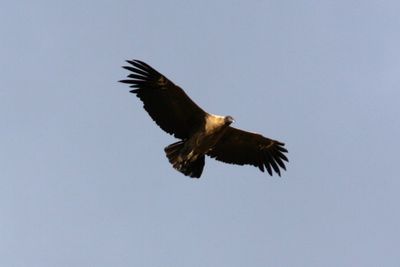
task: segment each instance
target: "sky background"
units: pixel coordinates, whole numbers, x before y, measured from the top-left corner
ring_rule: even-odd
[[[399,1],[148,1],[40,1],[5,1],[0,7],[0,82],[0,266],[153,266],[157,267],[208,266],[400,266],[400,178],[398,172],[400,141],[400,32]],[[208,158],[201,180],[187,178],[172,168],[164,155],[163,148],[176,140],[156,126],[126,85],[117,82],[128,74],[121,67],[126,59],[139,59],[147,62],[184,89],[204,109],[215,114],[232,115],[236,120],[235,127],[258,132],[286,143],[290,162],[281,178],[261,173],[256,167],[227,165]]]

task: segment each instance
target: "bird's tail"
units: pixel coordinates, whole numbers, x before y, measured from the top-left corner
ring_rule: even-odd
[[[185,175],[195,178],[200,178],[202,173],[205,162],[205,156],[203,155],[199,157],[193,161],[184,156],[181,152],[184,145],[184,141],[180,141],[167,146],[164,150],[169,161],[173,166],[176,169],[181,172]]]

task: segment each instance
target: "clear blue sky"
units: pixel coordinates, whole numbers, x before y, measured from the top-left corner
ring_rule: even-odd
[[[0,81],[0,266],[154,266],[158,267],[237,266],[400,266],[400,177],[397,170],[400,144],[400,49],[400,5],[398,1],[111,1],[6,1],[0,9]],[[132,58],[146,61],[186,90],[189,95],[208,112],[236,117],[235,127],[256,131],[285,142],[289,150],[290,163],[282,178],[270,177],[256,168],[226,165],[208,158],[202,179],[190,179],[172,169],[163,152],[165,146],[175,141],[154,124],[126,85],[116,83],[127,74],[120,66]]]

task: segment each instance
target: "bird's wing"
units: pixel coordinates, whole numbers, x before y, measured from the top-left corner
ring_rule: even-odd
[[[191,100],[183,90],[160,73],[144,62],[137,60],[128,61],[131,66],[122,67],[132,72],[126,77],[130,78],[119,82],[130,84],[131,87],[136,89],[129,91],[135,94],[144,104],[144,108],[155,122],[166,132],[173,135],[178,138],[183,139],[187,138],[193,130],[201,125],[204,121],[206,114],[196,103]]]
[[[288,161],[287,157],[283,154],[289,152],[284,147],[284,143],[264,137],[262,135],[245,131],[231,127],[229,126],[224,134],[212,150],[211,150],[206,154],[222,162],[241,165],[249,164],[257,167],[264,173],[264,166],[272,177],[272,169],[280,176],[280,168],[287,170],[283,161]]]

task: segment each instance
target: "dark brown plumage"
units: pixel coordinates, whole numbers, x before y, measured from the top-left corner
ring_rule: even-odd
[[[187,176],[199,178],[203,171],[206,155],[226,163],[242,165],[252,165],[258,167],[263,173],[265,169],[272,176],[274,172],[281,176],[280,168],[286,170],[284,162],[288,160],[284,153],[288,152],[284,147],[284,143],[264,137],[259,134],[245,131],[229,126],[233,121],[232,116],[218,116],[206,112],[190,99],[183,90],[147,64],[138,60],[128,61],[130,65],[122,67],[132,72],[127,79],[119,82],[130,84],[133,90],[129,91],[137,95],[144,104],[144,108],[152,118],[163,130],[181,140],[166,147],[165,151],[168,158],[173,167]]]

